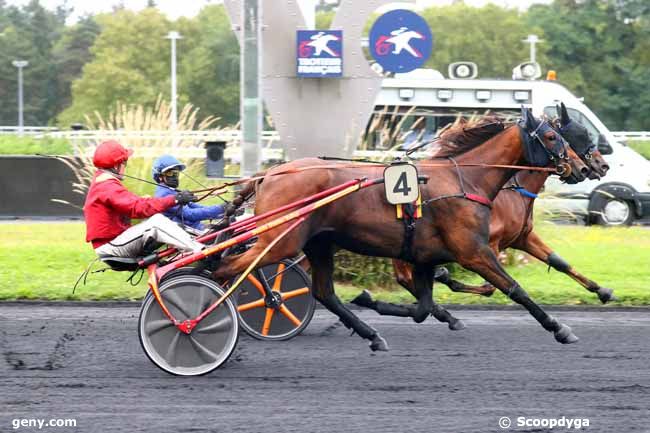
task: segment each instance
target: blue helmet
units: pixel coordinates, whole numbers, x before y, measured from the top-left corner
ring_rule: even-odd
[[[176,168],[182,171],[187,167],[172,155],[162,155],[154,161],[152,168],[152,178],[156,183],[160,183],[162,180],[160,176],[164,172],[171,169]]]

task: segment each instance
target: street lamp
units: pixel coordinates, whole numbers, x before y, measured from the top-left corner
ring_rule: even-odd
[[[538,38],[538,36],[533,34],[529,34],[527,38],[527,39],[522,40],[522,41],[530,44],[530,62],[532,63],[536,62],[536,44],[543,42],[543,40]]]
[[[176,40],[183,39],[179,32],[175,31],[170,31],[166,37],[166,38],[171,40],[171,124],[172,130],[176,130],[177,126],[177,95],[176,72]]]
[[[28,61],[22,60],[13,60],[12,65],[18,68],[18,118],[19,136],[22,136],[24,132],[23,111],[23,82],[22,69],[28,65]]]

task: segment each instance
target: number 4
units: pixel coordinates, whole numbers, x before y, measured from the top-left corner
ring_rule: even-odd
[[[412,189],[412,188],[408,186],[407,172],[402,172],[399,177],[393,189],[393,193],[401,193],[405,196],[409,195]]]

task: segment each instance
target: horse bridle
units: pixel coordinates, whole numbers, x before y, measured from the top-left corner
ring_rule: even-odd
[[[561,177],[569,177],[571,170],[569,163],[568,144],[560,132],[556,131],[550,123],[544,119],[540,120],[536,128],[532,131],[528,131],[528,126],[523,119],[518,122],[521,131],[524,132],[527,138],[523,146],[530,146],[532,142],[539,144],[545,153],[547,158],[554,163],[557,173]],[[547,147],[541,136],[550,131],[556,133],[556,145],[551,149]],[[534,165],[536,161],[531,161],[528,162]]]
[[[590,145],[585,146],[569,141],[569,144],[579,157],[585,161],[590,161],[593,157],[593,153],[596,149],[596,146],[590,142]],[[570,134],[569,128],[574,125],[575,125],[572,119],[566,124],[563,125],[560,119],[556,119],[559,126],[557,129],[560,134],[564,137],[566,134]]]

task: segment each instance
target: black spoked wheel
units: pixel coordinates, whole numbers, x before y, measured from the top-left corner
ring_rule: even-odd
[[[289,260],[284,260],[278,263],[271,264],[255,270],[243,281],[236,294],[236,301],[240,324],[243,330],[254,338],[262,340],[285,340],[290,339],[299,334],[307,327],[313,316],[315,308],[315,301],[311,294],[311,279],[299,265]],[[270,288],[273,294],[273,299],[266,299],[264,289],[265,284]]]
[[[147,296],[143,302],[139,319],[139,335],[141,344],[146,354],[153,363],[163,370],[171,374],[189,376],[206,374],[221,366],[229,357],[235,349],[238,338],[238,323],[236,309],[229,298],[200,322],[189,335],[179,330],[165,315],[153,296]],[[223,289],[213,281],[200,275],[178,275],[164,280],[160,287],[160,292],[165,304],[175,318],[180,321],[195,318],[224,293]]]

